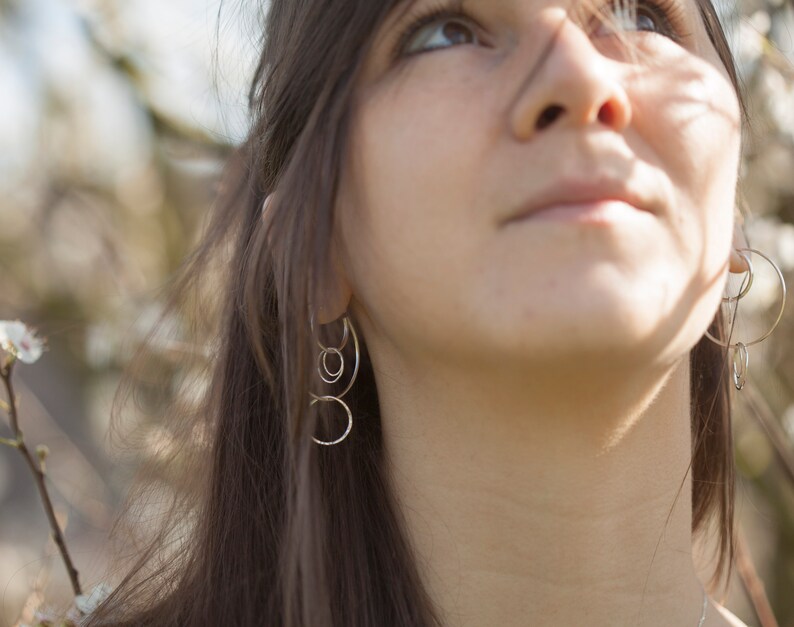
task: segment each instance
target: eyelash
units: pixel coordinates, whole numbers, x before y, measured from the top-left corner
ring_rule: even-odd
[[[461,20],[477,25],[477,20],[465,10],[441,5],[432,8],[413,19],[402,33],[395,47],[393,58],[408,57],[444,47],[440,46],[422,49],[408,53],[404,52],[410,39],[423,28],[438,21],[446,19],[451,20]],[[643,4],[650,8],[650,12],[660,23],[660,30],[656,33],[668,37],[677,43],[689,35],[682,27],[684,16],[682,7],[674,0],[636,0],[638,5]],[[617,4],[612,0],[607,5]]]

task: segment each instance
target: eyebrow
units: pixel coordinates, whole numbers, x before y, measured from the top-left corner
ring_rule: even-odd
[[[408,12],[417,4],[421,4],[426,0],[397,0],[392,7],[384,25],[387,28],[391,28],[394,24],[399,23]],[[470,0],[436,0],[435,3],[441,5],[457,10],[462,9]]]
[[[401,21],[406,13],[411,10],[411,8],[422,0],[397,0],[391,8],[385,21],[385,26],[390,27],[395,23]]]

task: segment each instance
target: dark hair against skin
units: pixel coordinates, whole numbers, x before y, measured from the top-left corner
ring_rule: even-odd
[[[323,402],[308,408],[309,390],[327,395],[339,391],[320,387],[315,373],[317,346],[309,325],[310,303],[319,301],[332,234],[334,204],[348,148],[353,90],[375,33],[390,12],[404,7],[396,0],[273,0],[266,20],[262,52],[249,96],[253,120],[249,137],[226,167],[229,183],[216,206],[203,239],[170,288],[166,314],[178,309],[208,278],[214,263],[221,268],[218,323],[211,336],[215,348],[208,366],[211,379],[198,410],[175,410],[164,420],[182,446],[171,459],[183,486],[167,509],[164,521],[109,599],[84,624],[89,626],[106,625],[254,625],[375,627],[442,625],[421,582],[392,489],[383,450],[376,384],[362,337],[359,376],[347,397],[355,422],[351,434],[340,446],[320,447],[310,437],[333,439],[340,429],[339,405]],[[733,560],[734,463],[731,431],[728,351],[704,337],[691,352],[693,515],[693,534],[715,519],[719,530],[719,559],[711,583],[713,587]],[[729,49],[710,0],[699,0],[701,18],[739,96],[745,128],[748,116]],[[319,328],[324,345],[337,345],[343,327],[338,322]],[[726,338],[720,311],[709,328],[714,337]],[[190,447],[190,435],[204,429],[208,445]],[[263,220],[263,200],[277,188],[278,194]],[[133,363],[143,364],[147,355],[143,349]],[[345,352],[346,364],[353,364],[353,353]]]

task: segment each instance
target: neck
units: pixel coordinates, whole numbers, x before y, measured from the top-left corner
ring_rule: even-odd
[[[579,380],[548,367],[541,377],[481,372],[477,374],[428,367],[410,372],[395,363],[376,364],[376,372],[401,372],[401,377],[377,381],[390,473],[426,585],[448,626],[552,624],[557,625],[674,625],[698,627],[704,595],[692,559],[689,356],[658,370],[631,368],[600,375],[597,370]]]

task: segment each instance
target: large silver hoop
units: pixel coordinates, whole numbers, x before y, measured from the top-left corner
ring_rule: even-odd
[[[746,357],[746,348],[762,341],[768,337],[774,330],[780,322],[785,308],[787,292],[785,280],[780,269],[769,257],[757,250],[749,248],[740,248],[736,252],[753,252],[763,257],[772,265],[776,272],[781,283],[783,296],[779,313],[773,325],[769,331],[759,338],[751,342],[738,342],[730,344],[717,339],[707,330],[705,334],[709,339],[721,346],[744,351]],[[723,302],[736,302],[746,295],[753,280],[754,271],[749,255],[740,255],[748,261],[748,265],[750,276],[747,286],[736,297],[723,297]]]

